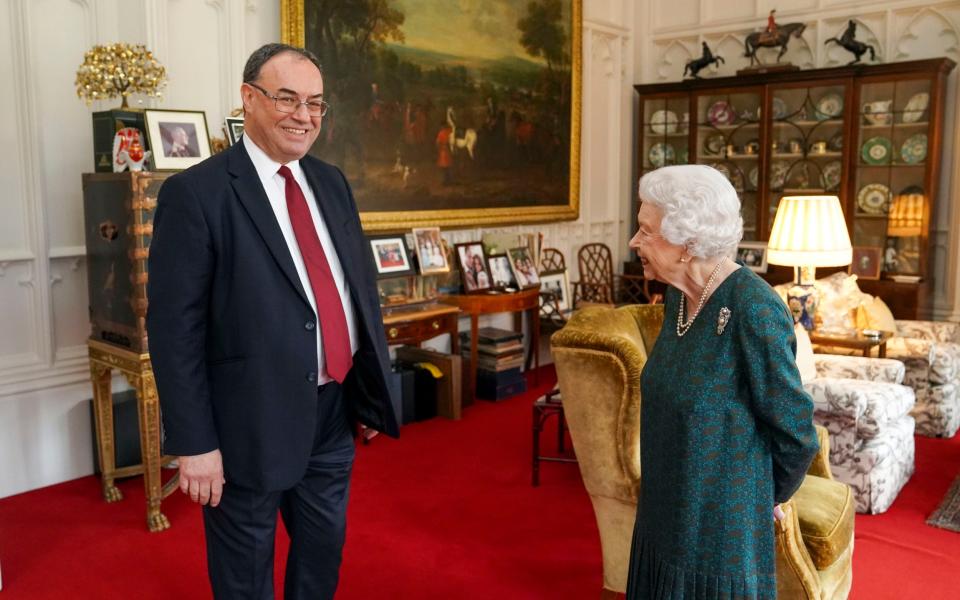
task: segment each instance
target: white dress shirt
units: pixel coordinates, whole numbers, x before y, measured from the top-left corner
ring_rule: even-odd
[[[287,245],[301,283],[313,310],[317,314],[317,303],[306,267],[290,220],[286,202],[285,179],[277,172],[282,165],[272,159],[244,134],[241,139],[253,163]],[[320,212],[314,192],[311,188],[298,161],[294,161],[286,164],[304,194],[319,239],[334,279],[347,322],[352,355],[358,350],[357,321],[349,290],[342,267],[327,226]],[[326,372],[320,323],[317,318],[316,336],[318,360],[318,386],[333,380]],[[320,301],[332,301],[321,297]]]

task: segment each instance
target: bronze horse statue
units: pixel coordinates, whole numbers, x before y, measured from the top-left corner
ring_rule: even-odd
[[[780,47],[780,51],[777,57],[778,63],[787,50],[787,45],[791,36],[799,38],[807,26],[803,23],[791,23],[783,25],[778,25],[776,30],[771,33],[765,31],[750,33],[745,40],[745,52],[744,56],[751,58],[751,66],[760,61],[755,56],[759,47]]]
[[[833,37],[826,40],[825,45],[830,42],[834,42],[853,54],[856,58],[848,64],[854,64],[860,62],[862,56],[868,51],[870,52],[870,60],[875,62],[876,58],[874,46],[859,41],[855,39],[856,29],[856,22],[849,19],[847,27],[839,39]]]
[[[720,64],[725,63],[723,57],[713,54],[706,42],[702,42],[702,57],[686,62],[683,77],[689,72],[693,78],[699,78],[698,73],[703,69],[711,64]]]

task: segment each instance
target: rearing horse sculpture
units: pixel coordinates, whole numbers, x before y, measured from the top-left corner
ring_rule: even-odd
[[[778,64],[786,52],[790,37],[795,37],[800,38],[807,25],[803,23],[790,23],[783,25],[778,25],[776,31],[771,34],[765,31],[752,33],[747,36],[744,43],[746,52],[744,56],[749,57],[751,61],[751,66],[759,62],[755,55],[759,47],[780,47],[780,51],[777,57]]]

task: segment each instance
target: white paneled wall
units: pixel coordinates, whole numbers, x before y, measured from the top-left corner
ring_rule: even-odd
[[[279,0],[0,0],[0,80],[12,83],[12,91],[0,96],[0,312],[0,497],[92,473],[91,434],[86,402],[91,395],[84,342],[88,334],[86,276],[80,177],[93,163],[90,112],[115,106],[115,101],[87,106],[75,96],[73,81],[84,52],[93,44],[120,41],[146,44],[167,69],[169,82],[162,101],[146,100],[143,105],[174,109],[203,109],[212,134],[219,136],[223,117],[238,105],[242,68],[248,54],[260,44],[279,40]],[[581,214],[579,221],[511,229],[544,231],[546,245],[561,249],[567,255],[572,279],[576,279],[575,252],[582,244],[600,239],[610,244],[618,261],[625,258],[624,219],[628,218],[632,168],[632,74],[636,72],[633,27],[638,20],[634,0],[584,0],[583,55],[583,116]],[[450,233],[456,241],[476,239],[480,230],[464,230]]]
[[[634,77],[638,83],[679,80],[686,61],[701,55],[700,44],[704,41],[727,62],[703,72],[706,77],[733,75],[749,62],[744,56],[743,39],[747,34],[765,27],[768,10],[776,8],[778,23],[803,22],[808,26],[800,39],[792,39],[785,59],[806,69],[836,66],[848,63],[852,56],[836,44],[824,45],[827,38],[840,36],[850,18],[858,22],[857,39],[875,45],[879,61],[893,62],[946,56],[960,63],[960,1],[925,2],[914,0],[885,1],[843,0],[644,0],[639,3],[634,29],[639,59],[635,64]],[[933,278],[934,290],[931,318],[960,321],[960,209],[960,128],[958,124],[958,68],[948,79],[941,175],[931,247],[934,258]],[[764,61],[772,62],[771,54],[767,54]]]

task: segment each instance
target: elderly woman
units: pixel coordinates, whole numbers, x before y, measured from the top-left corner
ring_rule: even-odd
[[[645,275],[668,284],[664,325],[642,373],[641,444],[642,481],[630,561],[627,599],[715,599],[776,598],[774,520],[784,516],[778,504],[789,499],[801,482],[818,447],[811,398],[803,391],[795,360],[794,322],[787,308],[767,283],[729,258],[740,241],[743,227],[738,196],[726,178],[711,167],[692,165],[661,168],[644,176],[639,183],[638,231],[629,244],[640,256]]]

